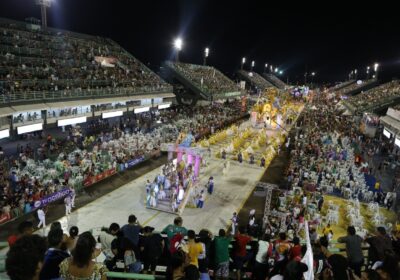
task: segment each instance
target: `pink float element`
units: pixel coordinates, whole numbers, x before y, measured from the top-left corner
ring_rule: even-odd
[[[182,151],[178,150],[177,155],[177,163],[181,162],[182,161],[183,153]]]
[[[196,155],[195,159],[194,172],[195,176],[198,177],[200,169],[201,160],[201,156],[200,155]]]
[[[188,155],[187,153],[187,162],[188,160],[187,164],[190,165],[193,163],[193,155],[189,153]]]

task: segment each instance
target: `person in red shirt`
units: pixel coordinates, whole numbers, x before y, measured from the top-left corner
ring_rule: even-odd
[[[240,226],[238,230],[238,232],[235,237],[236,245],[235,243],[234,256],[234,263],[236,267],[237,271],[237,280],[241,280],[241,271],[243,267],[244,264],[252,257],[251,253],[248,253],[246,249],[247,244],[253,239],[245,233],[245,228],[244,226]]]
[[[302,248],[300,244],[300,240],[297,236],[293,238],[293,242],[294,246],[290,249],[289,254],[289,259],[292,260],[300,261],[301,259]]]
[[[20,237],[28,235],[32,235],[32,234],[34,231],[33,223],[30,221],[24,221],[20,223],[18,227],[18,235],[14,234],[10,236],[9,237],[7,240],[10,247],[17,241]]]

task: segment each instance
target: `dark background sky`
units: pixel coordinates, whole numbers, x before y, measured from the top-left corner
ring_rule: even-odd
[[[344,80],[352,69],[358,68],[359,73],[365,74],[367,64],[371,65],[376,61],[380,63],[380,76],[385,80],[397,77],[400,72],[400,26],[397,8],[383,2],[366,2],[352,6],[348,3],[322,1],[318,4],[305,3],[295,4],[288,1],[281,1],[278,7],[273,2],[265,0],[253,1],[233,1],[211,0],[196,1],[154,0],[55,0],[55,2],[48,12],[48,26],[96,35],[106,36],[116,41],[144,63],[149,63],[152,69],[157,69],[162,61],[172,57],[172,43],[175,37],[179,35],[184,39],[184,46],[180,56],[182,62],[201,63],[205,46],[210,48],[209,64],[215,66],[230,76],[240,67],[241,58],[245,56],[248,62],[254,59],[256,63],[256,71],[262,72],[264,63],[276,65],[285,71],[283,79],[303,81],[306,66],[309,72],[315,71],[317,75],[315,79],[321,82]],[[40,18],[40,9],[34,4],[35,0],[0,0],[0,16],[20,20],[32,16]]]

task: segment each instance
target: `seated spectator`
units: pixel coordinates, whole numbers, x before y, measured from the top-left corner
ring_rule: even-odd
[[[77,226],[72,226],[69,231],[69,236],[67,240],[68,248],[68,249],[70,252],[75,248],[77,240],[78,240],[79,230]]]
[[[98,237],[98,242],[100,242],[102,247],[103,253],[104,253],[106,257],[106,261],[107,261],[111,260],[114,256],[111,249],[112,241],[116,238],[116,234],[119,230],[119,225],[115,223],[112,223],[109,228],[102,228],[100,233]]]
[[[60,270],[59,266],[62,261],[70,256],[69,253],[62,247],[65,247],[64,239],[64,235],[62,230],[57,228],[49,232],[47,239],[49,248],[46,253],[42,269],[40,273],[39,279],[41,280],[54,279],[58,279],[60,276]]]
[[[7,273],[11,280],[38,280],[41,268],[44,260],[44,256],[47,248],[46,239],[37,235],[27,235],[19,238],[10,249],[7,255],[6,259],[5,266]]]
[[[60,265],[60,275],[62,278],[67,280],[72,279],[92,279],[107,280],[106,274],[107,270],[104,265],[91,260],[95,258],[100,254],[100,250],[96,250],[96,241],[90,232],[83,232],[79,237],[75,249],[72,253],[72,257],[65,259]]]

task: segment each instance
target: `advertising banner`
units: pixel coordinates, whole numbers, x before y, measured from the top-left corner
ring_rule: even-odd
[[[65,188],[61,190],[52,194],[46,196],[39,200],[34,202],[34,208],[38,208],[43,207],[51,203],[63,198],[68,195],[69,195],[71,191],[69,188]]]

